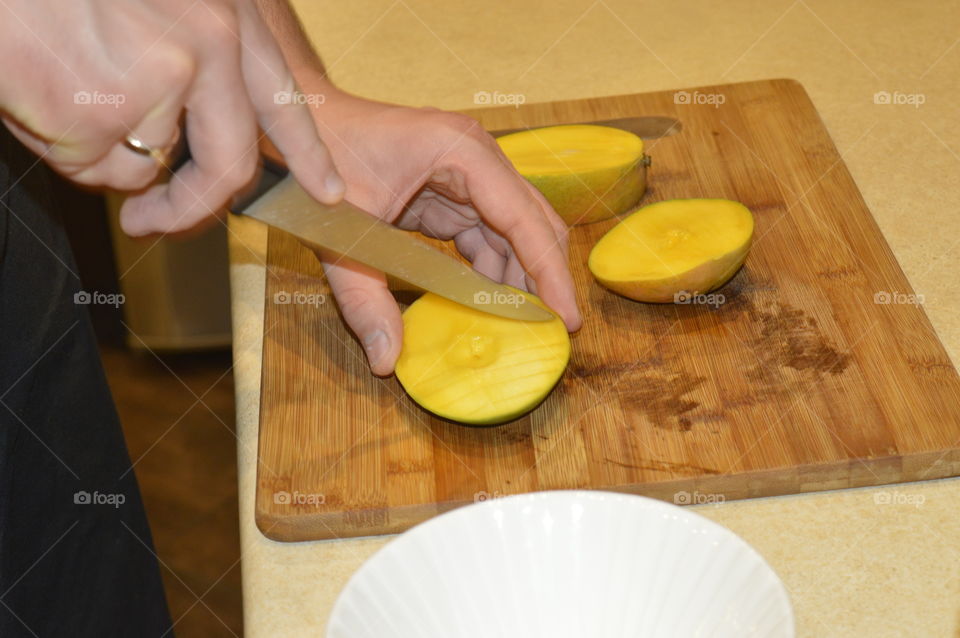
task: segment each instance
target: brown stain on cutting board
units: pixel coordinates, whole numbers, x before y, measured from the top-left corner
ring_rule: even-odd
[[[724,289],[728,296],[724,307],[755,327],[756,335],[741,344],[750,348],[756,359],[743,373],[753,382],[755,392],[752,403],[774,397],[787,397],[823,381],[825,377],[842,375],[851,363],[851,354],[840,348],[820,326],[820,322],[803,309],[782,301],[776,297],[776,288],[769,283],[752,282],[745,277]],[[799,380],[786,379],[782,371],[787,368],[802,374]]]
[[[802,310],[786,304],[777,304],[777,309],[771,312],[755,311],[755,317],[759,322],[761,329],[761,337],[758,343],[758,350],[769,353],[768,362],[802,371],[808,370],[820,377],[826,374],[841,374],[850,363],[850,355],[839,351],[818,328],[817,320],[809,316]]]
[[[692,423],[686,414],[701,405],[696,401],[691,399],[690,394],[706,380],[675,368],[660,356],[628,362],[604,363],[603,359],[595,354],[578,354],[568,367],[564,378],[567,385],[586,381],[599,393],[618,401],[625,412],[638,412],[643,414],[651,425],[666,429],[689,430]]]
[[[654,373],[647,372],[639,374],[628,380],[630,386],[619,388],[617,397],[623,409],[628,412],[633,411],[641,411],[655,427],[688,431],[692,428],[692,422],[688,414],[702,405],[690,395],[706,381],[705,377],[692,375],[684,371],[678,371],[672,374]]]
[[[378,379],[370,374],[361,347],[344,326],[332,301],[317,308],[271,302],[276,291],[330,294],[315,256],[286,234],[269,232],[256,514],[259,527],[278,540],[305,540],[398,532],[439,513],[486,497],[547,489],[600,488],[646,494],[669,500],[679,490],[693,491],[704,486],[728,499],[960,475],[960,381],[920,305],[872,303],[876,291],[912,292],[805,92],[795,81],[777,80],[695,89],[727,97],[721,107],[674,104],[673,91],[491,109],[473,112],[489,130],[655,114],[679,118],[683,132],[650,144],[649,190],[642,203],[677,197],[723,197],[740,200],[754,212],[757,234],[745,267],[720,291],[725,301],[714,306],[635,303],[597,285],[585,267],[589,250],[616,220],[571,229],[570,263],[585,322],[572,341],[572,362],[554,392],[531,414],[498,428],[469,428],[435,418],[410,401],[394,378]],[[322,505],[284,504],[273,500],[277,490],[326,495]]]

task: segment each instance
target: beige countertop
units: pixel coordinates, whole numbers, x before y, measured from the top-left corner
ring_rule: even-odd
[[[960,223],[956,205],[960,181],[960,2],[941,1],[914,3],[804,0],[644,3],[616,0],[535,2],[407,0],[360,0],[350,3],[298,0],[294,3],[336,82],[350,91],[376,99],[454,109],[472,108],[475,91],[518,93],[533,102],[668,89],[776,77],[796,78],[807,88],[856,181],[954,362],[960,361],[960,278],[956,273],[960,251]],[[799,637],[960,637],[960,480],[952,480],[752,500],[701,507],[697,511],[729,527],[756,547],[779,573],[793,597]],[[349,576],[389,538],[282,544],[263,538],[253,522],[263,318],[265,232],[252,221],[231,219],[231,258],[245,627],[249,637],[322,636],[333,602]],[[900,99],[922,104],[876,104],[873,96],[883,90]]]

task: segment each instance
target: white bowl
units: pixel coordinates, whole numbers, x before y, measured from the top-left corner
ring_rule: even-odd
[[[778,576],[751,546],[727,529],[691,511],[650,498],[598,491],[553,491],[499,498],[457,509],[416,526],[382,548],[355,573],[336,602],[327,629],[327,638],[747,638],[793,638],[794,624],[789,598]]]

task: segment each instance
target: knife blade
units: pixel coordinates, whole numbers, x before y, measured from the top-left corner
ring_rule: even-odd
[[[289,233],[308,245],[323,248],[362,263],[418,287],[477,310],[507,318],[529,321],[545,321],[554,319],[555,315],[526,300],[512,288],[493,281],[408,233],[382,221],[344,200],[333,206],[322,204],[304,191],[291,175],[287,175],[248,206],[235,211]]]
[[[679,133],[682,127],[680,121],[670,117],[662,116],[636,116],[594,121],[559,123],[550,124],[550,126],[573,124],[588,124],[618,128],[635,134],[644,139],[655,139]],[[548,125],[539,125],[537,126],[523,127],[490,131],[491,135],[495,137],[542,127]]]

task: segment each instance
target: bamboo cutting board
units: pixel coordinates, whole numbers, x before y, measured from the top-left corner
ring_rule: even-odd
[[[615,220],[575,228],[571,233],[571,262],[585,327],[573,337],[571,363],[554,392],[529,416],[497,428],[469,428],[433,418],[407,397],[395,378],[380,380],[370,374],[361,348],[341,322],[313,253],[279,231],[269,233],[256,511],[258,527],[270,538],[288,541],[396,533],[443,511],[478,500],[534,490],[598,488],[644,494],[683,504],[926,479],[960,475],[960,380],[803,88],[794,81],[776,80],[667,92],[486,109],[472,112],[490,130],[599,120],[637,115],[667,115],[681,120],[681,133],[647,143],[653,161],[645,203],[672,198],[721,197],[744,202],[756,218],[755,244],[745,266],[710,304],[648,305],[624,300],[596,284],[585,266],[589,249]]]

